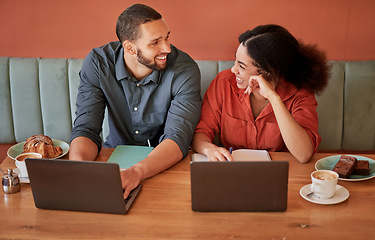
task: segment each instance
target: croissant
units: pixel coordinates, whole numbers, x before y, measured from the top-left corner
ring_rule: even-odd
[[[62,154],[63,152],[62,148],[60,147],[55,147],[51,138],[45,135],[33,135],[26,140],[24,145],[23,148],[23,153],[30,152],[34,152],[39,153],[41,154],[43,158],[54,158]]]

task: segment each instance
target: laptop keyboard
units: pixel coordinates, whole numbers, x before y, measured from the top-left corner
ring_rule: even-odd
[[[130,193],[128,197],[125,199],[125,203],[126,203],[130,200],[132,196],[131,193]],[[123,189],[123,194],[125,191],[125,189]]]
[[[132,196],[130,195],[125,199],[125,203],[126,203],[130,200]]]

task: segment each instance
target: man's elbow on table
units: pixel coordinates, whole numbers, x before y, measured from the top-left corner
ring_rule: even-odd
[[[98,148],[96,144],[91,140],[89,138],[83,137],[78,137],[74,139],[73,139],[70,145],[69,158],[71,160],[87,160],[94,161],[96,158],[98,154]]]

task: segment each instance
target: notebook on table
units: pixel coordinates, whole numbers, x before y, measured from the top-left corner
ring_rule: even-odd
[[[232,152],[232,156],[235,162],[236,161],[271,161],[271,158],[269,154],[266,150],[243,149],[237,149]],[[193,155],[192,153],[192,161],[208,161],[208,160],[207,156],[198,153],[194,153]]]
[[[36,207],[41,209],[58,210],[64,210],[90,212],[120,214],[126,214],[132,205],[142,186],[140,185],[132,191],[127,199],[124,199],[119,167],[118,164],[112,163],[84,161],[37,159],[29,158],[25,160],[28,171],[33,196]]]
[[[206,212],[271,212],[286,211],[287,206],[289,162],[285,161],[249,161],[227,162],[211,162],[193,161],[190,163],[191,177],[191,188],[192,210]]]
[[[110,163],[115,163],[119,164],[121,170],[122,169],[126,169],[134,165],[147,157],[153,149],[153,147],[140,146],[130,145],[118,145],[113,152],[109,158],[107,162]]]

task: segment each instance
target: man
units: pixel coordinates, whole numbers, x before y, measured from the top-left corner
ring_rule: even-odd
[[[187,155],[194,131],[199,119],[201,102],[200,91],[200,73],[197,64],[185,53],[179,50],[169,43],[170,32],[166,23],[160,14],[150,7],[140,4],[135,4],[126,9],[119,17],[117,21],[116,30],[119,42],[113,42],[98,48],[94,48],[84,60],[80,74],[81,79],[77,99],[76,117],[71,137],[70,152],[70,160],[94,160],[102,147],[101,133],[105,107],[108,109],[109,123],[109,134],[103,146],[113,148],[120,144],[145,145],[149,142],[155,147],[148,157],[137,164],[121,172],[122,183],[125,190],[124,194],[125,198],[142,180],[153,176],[170,167]]]

